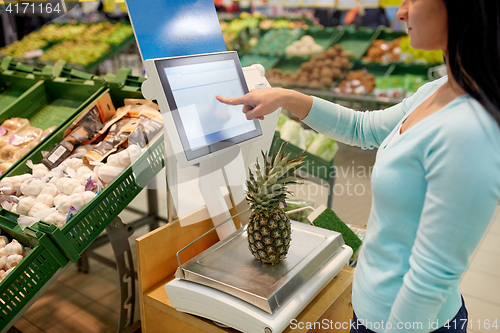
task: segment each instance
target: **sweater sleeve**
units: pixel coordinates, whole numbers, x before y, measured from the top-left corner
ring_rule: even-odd
[[[416,237],[409,260],[410,268],[403,278],[403,283],[393,304],[385,332],[429,332],[428,322],[436,322],[438,312],[444,303],[446,297],[459,282],[462,275],[469,265],[469,259],[485,232],[494,214],[500,195],[498,173],[500,169],[500,151],[488,137],[484,135],[484,127],[464,124],[458,128],[445,128],[432,139],[422,162],[426,176],[427,189]],[[423,323],[422,329],[405,330],[396,328],[398,323],[416,323]],[[439,322],[439,327],[444,326],[446,322]]]
[[[383,110],[373,111],[356,111],[313,96],[313,105],[309,113],[303,120],[307,125],[319,132],[338,141],[366,149],[372,149],[375,147],[379,147],[384,140],[391,132],[403,117],[411,110],[414,105],[418,105],[426,99],[441,85],[447,81],[447,76],[424,85],[412,96],[404,100],[400,103],[392,107]]]
[[[378,147],[404,116],[410,109],[413,99],[406,99],[402,102],[394,106],[384,110],[374,111],[355,111],[331,102],[313,96],[313,105],[308,115],[303,120],[307,125],[319,132],[338,141],[366,149],[371,149]]]

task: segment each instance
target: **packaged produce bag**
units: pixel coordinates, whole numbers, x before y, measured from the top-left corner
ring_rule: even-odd
[[[50,169],[52,169],[56,167],[70,155],[74,150],[74,149],[83,144],[88,144],[92,142],[98,133],[104,126],[105,122],[112,118],[116,114],[116,110],[112,102],[109,92],[106,92],[96,101],[85,110],[71,125],[64,134],[64,139],[49,153],[42,159],[42,163]]]

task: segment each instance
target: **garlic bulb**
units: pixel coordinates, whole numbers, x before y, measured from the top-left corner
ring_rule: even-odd
[[[90,168],[86,166],[82,166],[77,170],[76,175],[77,178],[80,178],[85,175],[91,173],[93,173],[91,169]]]
[[[0,180],[0,188],[6,188],[1,190],[2,192],[3,193],[7,195],[11,195],[16,193],[16,189],[14,188],[13,177],[7,177]],[[5,189],[8,188],[10,189]]]
[[[54,197],[58,195],[58,190],[56,185],[51,183],[48,183],[44,185],[40,193],[40,195],[44,194],[48,194]]]
[[[32,179],[25,181],[21,186],[21,192],[26,196],[38,196],[40,193],[44,184],[41,180],[37,179]]]
[[[89,191],[85,191],[87,192],[84,192],[82,197],[85,205],[87,205],[96,195],[96,193]]]
[[[66,182],[67,181],[71,178],[67,177],[61,177],[63,178],[59,178],[56,183],[56,186],[59,192],[63,192],[63,187]]]
[[[7,243],[5,239],[2,237],[0,239],[0,248],[4,248],[5,247]],[[1,264],[0,266],[1,268]]]
[[[85,191],[85,186],[81,185],[76,188],[75,189],[73,192],[73,194],[80,193],[86,192]]]
[[[62,192],[67,195],[71,195],[77,187],[81,186],[80,182],[78,180],[74,179],[68,179],[63,185],[63,190]]]
[[[59,180],[60,178],[61,180],[61,177],[55,176],[51,178],[49,182],[51,184],[52,184],[56,185]]]
[[[35,203],[30,211],[29,210],[28,216],[33,217],[34,215],[35,214],[41,211],[47,210],[51,208],[52,206],[50,207],[46,205],[43,203],[39,202],[35,202]]]
[[[54,199],[54,206],[58,207],[56,206],[58,206],[61,199],[65,197],[69,197],[64,194],[58,194]]]
[[[98,175],[102,182],[109,184],[123,172],[124,168],[120,167],[116,167],[107,165],[104,165],[100,167],[98,171]]]
[[[77,210],[81,210],[85,205],[83,198],[83,193],[76,193],[70,196],[71,207],[72,206]]]
[[[87,174],[85,174],[79,178],[80,182],[80,184],[85,185],[87,183],[88,179],[92,179],[92,180],[96,181],[98,180],[98,176],[93,172]]]
[[[57,206],[56,207],[60,212],[64,213],[68,213],[69,210],[71,206],[71,201],[69,196],[65,196],[60,199]]]
[[[41,169],[35,169],[37,170],[33,170],[33,177],[36,178],[42,178],[47,175],[49,171],[48,172],[48,168],[47,170]]]
[[[16,255],[14,254],[21,255],[23,252],[23,246],[15,239],[13,239],[11,243],[7,244],[4,249],[5,255],[9,256],[12,255]]]
[[[0,281],[2,281],[7,275],[7,273],[2,269],[0,269]]]
[[[81,159],[75,158],[72,158],[68,159],[63,162],[63,165],[72,169],[76,171],[83,165],[83,161]]]
[[[3,268],[7,262],[7,258],[9,257],[5,256],[4,257],[0,257],[0,268]]]
[[[49,207],[49,208],[54,206],[54,196],[50,194],[40,194],[35,201],[41,203]]]
[[[16,208],[16,212],[21,215],[28,215],[29,212],[32,208],[36,202],[33,198],[28,197],[24,197],[26,198],[21,199],[18,204]]]
[[[5,251],[5,246],[4,248],[0,248],[0,258],[6,256]]]
[[[9,255],[7,258],[6,263],[4,267],[8,269],[12,268],[16,266],[22,261],[23,257],[21,254],[15,254],[13,255]]]

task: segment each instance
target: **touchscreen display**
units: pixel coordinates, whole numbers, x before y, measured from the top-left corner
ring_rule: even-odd
[[[220,95],[226,97],[239,97],[245,94],[233,59],[199,64],[195,64],[165,68],[166,73],[182,124],[191,150],[197,149],[256,130],[255,122],[247,120],[241,106],[232,106],[221,103],[215,99],[215,95]]]

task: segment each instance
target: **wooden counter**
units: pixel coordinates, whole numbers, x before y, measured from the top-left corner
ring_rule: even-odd
[[[136,240],[136,244],[141,314],[142,332],[146,333],[175,332],[211,332],[215,333],[228,332],[237,332],[236,330],[222,328],[216,325],[212,321],[178,311],[171,305],[163,286],[172,279],[177,267],[176,252],[213,227],[212,223],[205,208],[201,208],[193,213],[191,217],[202,222],[183,227],[176,221],[161,227]],[[288,327],[284,332],[331,332],[333,329],[321,330],[321,323],[329,322],[336,323],[348,323],[352,317],[351,296],[353,269],[346,265],[338,276],[331,281],[304,310],[296,319],[300,326],[294,329]],[[218,238],[216,233],[212,232],[187,250],[182,253],[181,262],[185,262],[217,242]],[[343,332],[349,332],[348,327],[334,331]],[[306,327],[316,322],[316,327]]]

